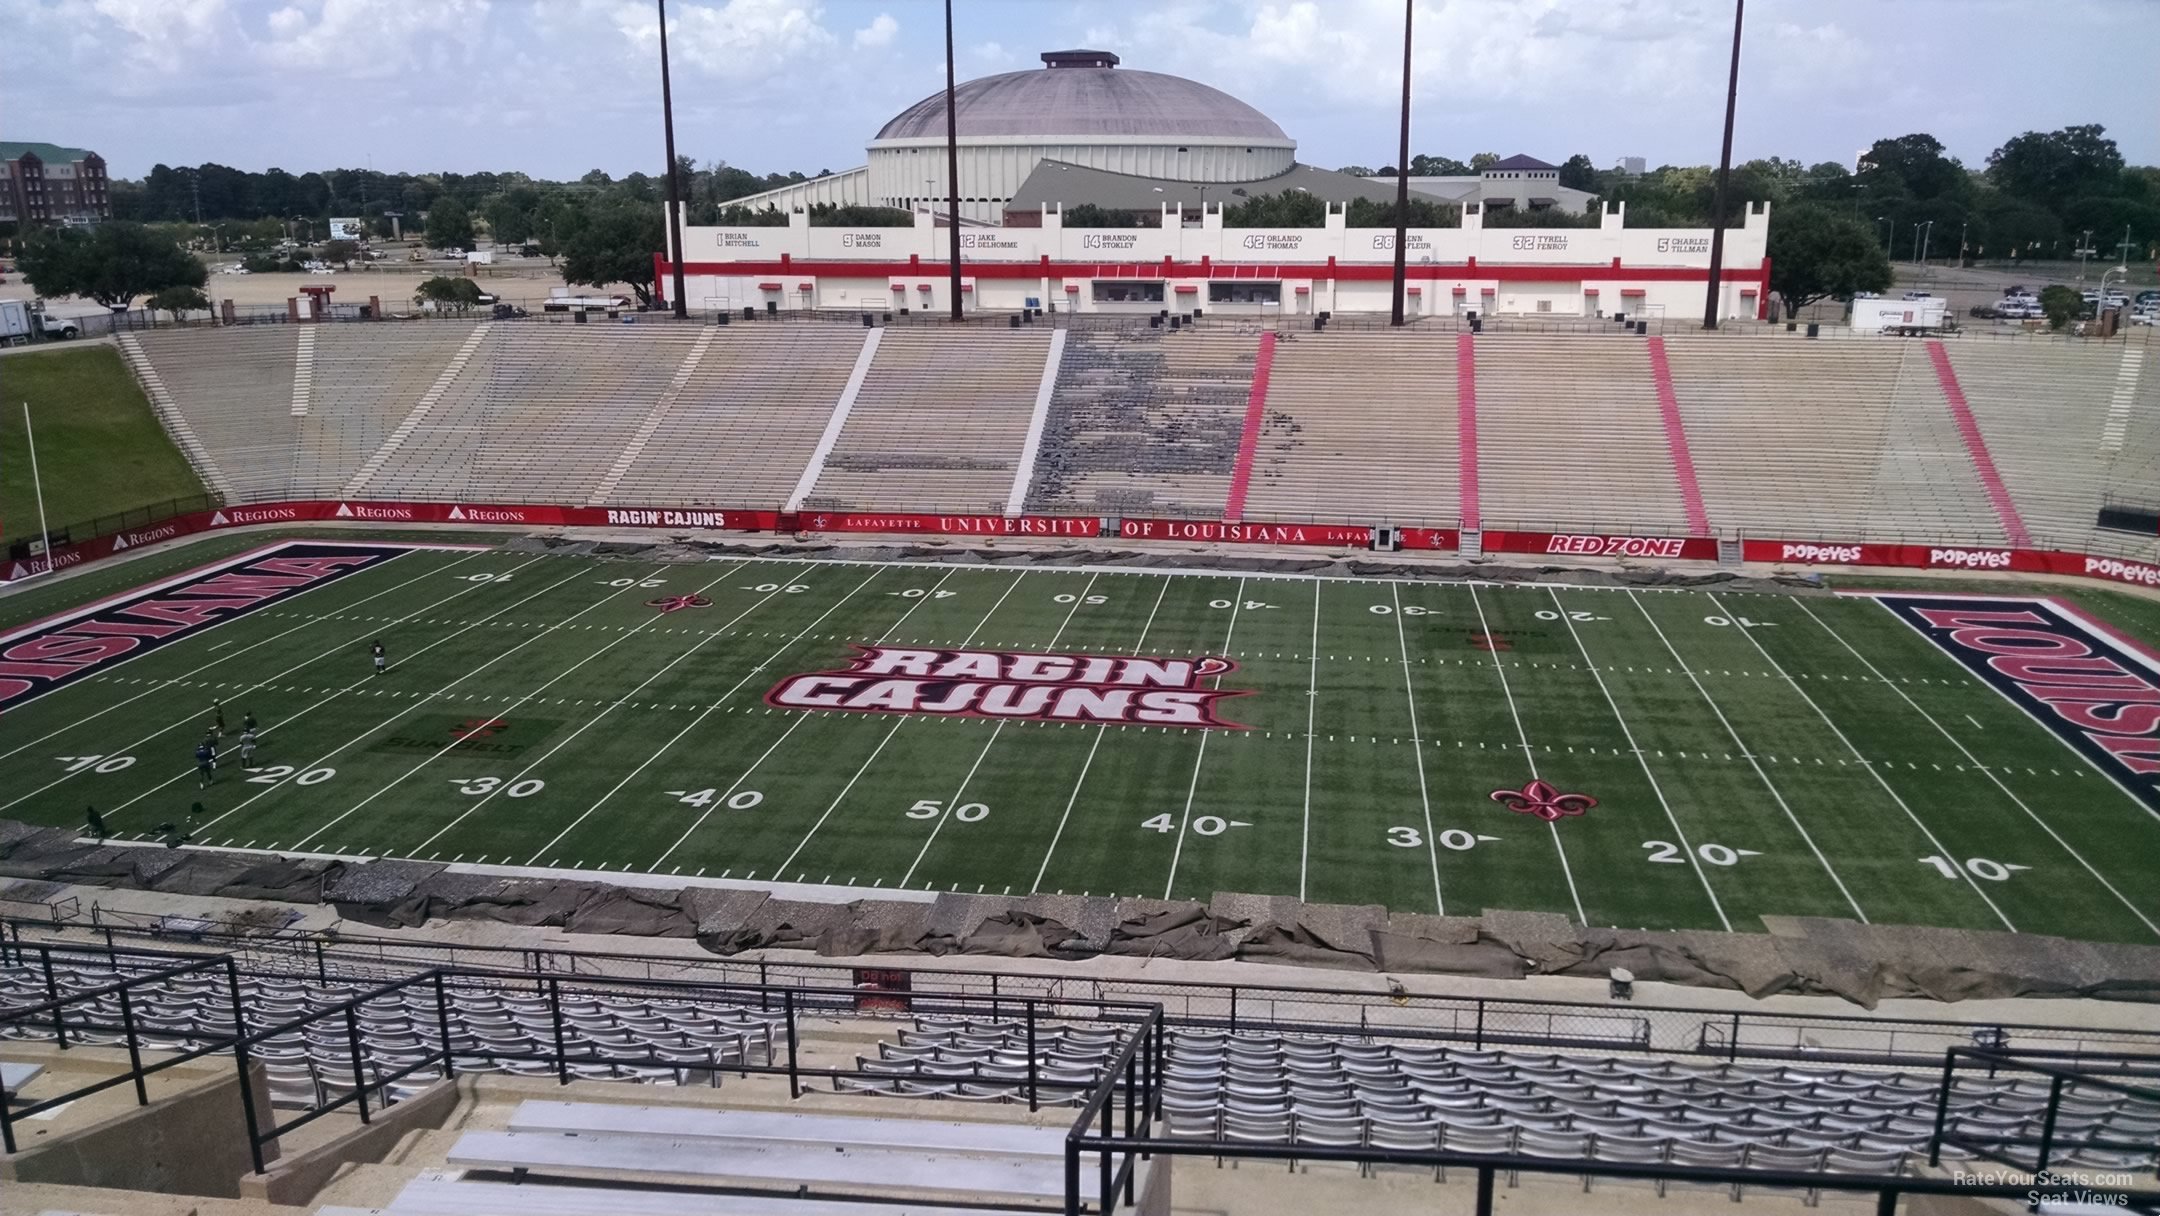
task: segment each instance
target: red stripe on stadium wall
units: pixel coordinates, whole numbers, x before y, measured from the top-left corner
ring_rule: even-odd
[[[1475,378],[1474,335],[1458,334],[1457,351],[1458,440],[1459,515],[1462,528],[1473,530],[1481,528],[1479,478],[1478,427]]]
[[[1664,341],[1661,336],[1650,338],[1648,343],[1651,368],[1675,479],[1689,523],[1691,534],[1699,536],[1709,535],[1711,530],[1676,395]]]
[[[1234,522],[1241,519],[1249,487],[1259,436],[1264,424],[1265,407],[1277,335],[1271,329],[1261,335],[1236,459],[1226,499],[1223,519]]]
[[[1272,279],[1388,282],[1394,277],[1391,264],[1342,263],[1331,259],[1304,263],[1182,262],[1171,261],[1143,262],[963,261],[962,274],[985,280],[1096,279],[1162,280],[1167,279]],[[1708,271],[1702,268],[1655,266],[1628,267],[1616,260],[1601,264],[1416,264],[1406,267],[1407,278],[1417,281],[1471,280],[1478,281],[1610,283],[1641,282],[1708,282]],[[715,276],[802,275],[878,279],[935,272],[944,266],[913,257],[906,261],[815,261],[788,256],[776,261],[700,262],[685,264],[684,273]],[[1767,262],[1759,269],[1722,269],[1719,281],[1731,284],[1767,284]],[[657,254],[656,274],[666,278],[673,270]]]
[[[2032,541],[2018,510],[1994,462],[1942,342],[1931,338],[1926,345],[1940,387],[1973,465],[2011,544],[2021,548],[2031,547]]]

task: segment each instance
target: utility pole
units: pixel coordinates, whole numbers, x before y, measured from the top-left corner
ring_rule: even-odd
[[[688,317],[685,290],[684,251],[682,246],[681,191],[673,128],[670,72],[664,0],[658,0],[665,151],[667,158],[666,188],[668,217],[668,235],[672,276],[671,298],[673,315],[680,320]]]
[[[1412,29],[1415,0],[1405,0],[1402,83],[1394,251],[1391,322],[1396,328],[1405,325],[1407,230],[1409,197],[1411,92],[1412,84]]]
[[[945,42],[947,76],[945,101],[948,166],[948,231],[950,316],[955,323],[963,320],[960,246],[959,175],[957,160],[957,123],[952,0],[944,0]]]
[[[1728,195],[1731,151],[1734,126],[1744,7],[1744,0],[1735,0],[1735,15],[1721,154],[1714,192],[1711,247],[1703,329],[1714,330],[1718,327],[1726,208]]]

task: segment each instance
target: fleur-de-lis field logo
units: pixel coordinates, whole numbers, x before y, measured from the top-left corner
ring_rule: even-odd
[[[1597,800],[1589,795],[1574,793],[1563,793],[1550,783],[1540,779],[1533,779],[1518,790],[1494,790],[1488,797],[1517,813],[1529,814],[1550,823],[1569,816],[1579,816],[1598,805]]]
[[[709,607],[713,602],[702,595],[689,594],[685,595],[660,597],[646,602],[646,606],[656,609],[662,613],[670,613],[686,609]]]

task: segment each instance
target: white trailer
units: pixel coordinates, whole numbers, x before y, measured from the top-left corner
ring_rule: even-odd
[[[1898,336],[1932,335],[1944,332],[1947,320],[1947,301],[1938,296],[1919,299],[1891,300],[1877,298],[1853,300],[1851,328],[1858,333],[1886,333]]]

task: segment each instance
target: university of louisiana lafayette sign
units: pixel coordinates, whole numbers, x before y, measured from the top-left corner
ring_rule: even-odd
[[[799,674],[784,679],[766,694],[766,702],[776,708],[866,713],[951,715],[1067,723],[1091,723],[1207,729],[1245,729],[1220,717],[1219,702],[1245,691],[1220,689],[1219,678],[1237,668],[1230,659],[1208,656],[1188,658],[857,646],[857,655],[847,669]]]

